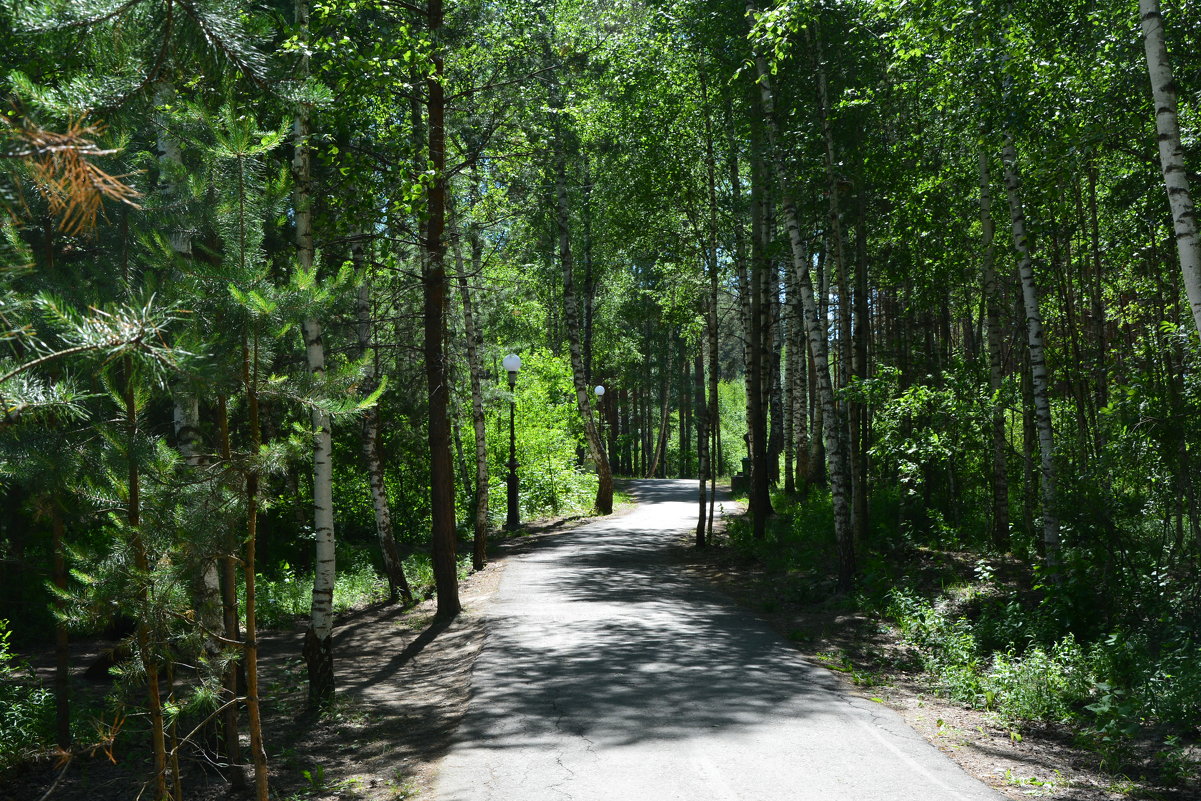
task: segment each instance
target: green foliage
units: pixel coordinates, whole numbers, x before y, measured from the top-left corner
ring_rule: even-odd
[[[587,512],[592,508],[596,491],[596,475],[577,464],[577,451],[584,448],[583,430],[579,418],[570,366],[565,358],[540,349],[522,354],[522,366],[515,389],[516,412],[515,419],[520,502],[523,521],[542,516]],[[508,384],[502,384],[491,407],[487,429],[491,477],[489,508],[494,525],[504,522],[506,511],[506,484],[508,453]],[[469,453],[474,451],[473,439],[463,444]]]
[[[270,575],[260,574],[256,577],[256,615],[261,626],[268,628],[289,628],[309,613],[313,579],[313,570],[302,571],[285,562],[277,566]],[[340,554],[333,599],[333,612],[339,614],[388,599],[388,587],[386,579],[380,575],[364,553]],[[432,574],[427,556],[415,554],[405,561],[405,570],[416,594],[423,594],[432,584]]]
[[[0,619],[0,770],[6,769],[28,755],[30,751],[53,741],[53,720],[54,710],[53,699],[49,690],[29,684],[26,680],[16,678],[21,669],[10,649],[9,641],[12,633],[7,620]]]
[[[973,706],[994,711],[1005,722],[1038,721],[1074,722],[1085,727],[1102,750],[1118,749],[1142,732],[1145,725],[1153,722],[1180,730],[1192,727],[1201,708],[1198,661],[1201,650],[1186,638],[1170,640],[1153,649],[1144,636],[1113,633],[1085,647],[1069,633],[1047,646],[1021,639],[995,651],[982,647],[978,635],[983,625],[951,612],[951,602],[945,597],[935,604],[903,590],[892,591],[885,612],[896,623],[906,642],[915,648],[922,665],[945,695]],[[1011,615],[1021,616],[1014,605],[1005,605]],[[1024,628],[1019,621],[1011,630]]]

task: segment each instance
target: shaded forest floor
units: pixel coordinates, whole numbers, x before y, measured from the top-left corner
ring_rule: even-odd
[[[484,611],[497,586],[507,557],[534,549],[545,538],[587,522],[587,518],[561,518],[532,523],[516,536],[496,536],[490,564],[460,582],[460,596],[466,612],[450,623],[435,621],[433,599],[405,608],[381,603],[337,617],[334,648],[338,702],[318,719],[303,716],[308,676],[301,653],[304,631],[302,620],[291,630],[266,631],[260,635],[261,693],[273,799],[290,801],[398,801],[428,797],[435,766],[446,751],[467,705],[471,688],[471,669],[484,641]],[[33,759],[0,777],[0,801],[38,801],[53,787],[45,801],[128,801],[153,795],[144,783],[153,765],[137,720],[130,719],[108,755],[103,749],[75,756],[64,771],[52,755]],[[110,642],[83,641],[72,644],[73,701],[100,710],[111,684],[78,678]],[[211,765],[192,758],[182,764],[184,799],[195,801],[242,798]],[[46,650],[22,655],[45,687],[52,684],[53,654]]]
[[[318,720],[302,717],[306,686],[305,666],[299,654],[304,629],[268,632],[261,638],[265,727],[274,798],[284,801],[396,801],[429,798],[437,764],[446,752],[471,695],[471,671],[485,639],[484,616],[509,556],[527,553],[558,533],[586,522],[585,517],[542,522],[513,537],[496,541],[491,564],[460,583],[465,613],[449,624],[436,622],[432,600],[405,609],[380,604],[342,616],[337,622],[335,649],[339,702]],[[1196,788],[1171,788],[1101,772],[1099,755],[1074,745],[1072,731],[1058,726],[1023,727],[1020,734],[1000,724],[994,716],[939,699],[892,627],[834,602],[815,600],[821,593],[801,594],[794,603],[780,601],[780,586],[791,578],[769,570],[731,546],[721,530],[715,547],[698,552],[684,536],[672,553],[678,567],[713,584],[793,642],[803,655],[843,677],[849,691],[894,707],[917,730],[970,773],[1012,798],[1040,797],[1080,801],[1138,798],[1186,799],[1198,797]],[[48,799],[63,801],[127,801],[138,797],[151,765],[142,734],[118,739],[113,762],[103,752],[75,757]],[[39,801],[61,772],[52,759],[36,760],[0,779],[0,801]],[[213,768],[193,760],[184,765],[186,800],[206,801],[237,797]],[[96,643],[76,646],[76,671],[80,673],[97,651]],[[33,654],[29,660],[48,682],[50,654]],[[98,698],[108,686],[79,682],[80,689]]]
[[[681,539],[675,555],[679,566],[693,575],[710,582],[771,625],[813,663],[822,665],[841,677],[850,693],[888,705],[902,715],[906,722],[970,774],[1013,799],[1037,797],[1073,801],[1105,801],[1138,798],[1190,801],[1201,797],[1201,786],[1170,786],[1157,780],[1153,742],[1140,749],[1137,743],[1126,767],[1130,775],[1104,772],[1099,754],[1078,745],[1076,734],[1067,724],[1025,724],[1018,728],[1004,725],[995,714],[967,707],[936,695],[932,676],[926,675],[894,626],[854,609],[845,598],[825,598],[834,581],[817,570],[803,577],[770,568],[730,544],[729,538],[719,531],[715,546],[702,551],[692,547],[691,538]],[[938,570],[959,567],[964,576],[970,576],[977,557],[973,554],[938,554]],[[781,600],[781,588],[799,584],[818,585],[795,593],[796,601]]]

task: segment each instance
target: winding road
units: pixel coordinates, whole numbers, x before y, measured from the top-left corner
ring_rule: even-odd
[[[782,799],[812,801],[997,801],[1003,797],[968,775],[881,704],[846,694],[834,677],[804,661],[784,639],[719,593],[671,568],[666,548],[695,523],[696,481],[644,480],[631,485],[640,505],[630,514],[584,525],[509,563],[487,615],[488,637],[474,670],[471,702],[454,744],[442,764],[435,792],[438,801],[709,801]]]

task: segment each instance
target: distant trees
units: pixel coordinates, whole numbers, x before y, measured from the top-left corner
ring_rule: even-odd
[[[433,580],[441,616],[459,613],[460,533],[472,531],[472,566],[483,568],[489,527],[498,521],[509,400],[515,400],[523,513],[613,509],[613,474],[698,476],[696,544],[711,542],[715,479],[748,463],[754,535],[771,544],[781,533],[771,486],[828,508],[839,592],[849,590],[881,553],[912,546],[994,549],[1049,568],[1048,594],[1082,630],[1137,624],[1105,598],[1130,598],[1158,609],[1194,595],[1201,526],[1196,479],[1197,343],[1181,329],[1201,326],[1195,218],[1187,176],[1196,58],[1154,2],[1093,4],[1087,13],[1058,15],[1018,4],[876,2],[673,5],[478,3],[343,3],[243,9],[215,0],[180,5],[145,1],[107,8],[31,3],[0,10],[5,116],[0,132],[0,403],[4,618],[61,623],[58,645],[125,605],[140,612],[130,671],[156,755],[153,786],[160,797],[187,785],[185,714],[222,720],[219,748],[233,782],[253,763],[260,797],[268,794],[256,662],[261,583],[313,576],[307,644],[314,707],[334,695],[333,625],[341,570],[370,560],[384,570],[390,598],[406,602]],[[517,351],[527,363],[511,397],[496,360]],[[200,668],[195,688],[169,681],[177,658],[169,643]],[[57,739],[66,744],[69,685],[63,678]],[[249,719],[251,754],[237,748],[242,709]],[[999,198],[1009,212],[1007,236],[996,235]]]

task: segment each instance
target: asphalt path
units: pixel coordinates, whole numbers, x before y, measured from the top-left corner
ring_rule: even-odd
[[[847,694],[832,675],[805,662],[784,639],[722,595],[671,568],[666,548],[695,523],[696,481],[648,480],[632,484],[640,505],[632,513],[583,526],[508,564],[487,616],[488,636],[473,673],[471,701],[455,742],[441,766],[435,794],[438,801],[706,801],[787,799],[798,801],[995,801],[1003,797],[968,775],[881,704]]]

